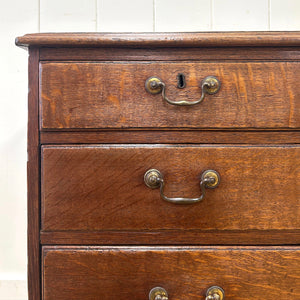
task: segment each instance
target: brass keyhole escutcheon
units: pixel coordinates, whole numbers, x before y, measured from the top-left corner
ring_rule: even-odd
[[[177,76],[177,88],[182,89],[186,87],[186,84],[185,75],[181,73],[180,72]]]

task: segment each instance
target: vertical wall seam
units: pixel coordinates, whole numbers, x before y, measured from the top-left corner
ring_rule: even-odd
[[[156,30],[156,0],[153,0],[153,32],[157,31]]]
[[[268,29],[270,32],[271,28],[271,0],[268,0]]]
[[[95,0],[95,18],[96,16],[95,25],[95,32],[99,31],[98,30],[98,0]]]
[[[213,30],[213,4],[214,6],[213,0],[210,0],[210,30]]]
[[[40,34],[41,30],[41,20],[40,22],[41,18],[41,6],[40,1],[42,0],[37,0],[38,2],[38,31]]]

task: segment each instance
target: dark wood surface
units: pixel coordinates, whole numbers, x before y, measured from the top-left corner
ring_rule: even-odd
[[[137,48],[83,48],[40,48],[40,61],[50,60],[59,61],[95,61],[99,60],[106,61],[192,61],[229,61],[227,60],[236,61],[254,61],[252,60],[275,61],[279,60],[284,61],[292,60],[294,61],[300,59],[300,54],[297,47],[266,47],[236,47],[218,48],[214,47],[194,48],[151,48],[147,49]]]
[[[287,144],[300,144],[300,131],[259,130],[261,131],[253,130],[252,131],[246,130],[180,130],[152,130],[107,130],[97,131],[93,130],[87,131],[46,131],[40,133],[40,138],[41,144],[83,144],[90,143],[94,144],[121,143],[125,144],[132,143],[141,144],[139,143],[155,144],[159,143],[200,144]]]
[[[300,128],[300,103],[298,99],[300,92],[300,86],[298,82],[300,75],[300,63],[277,62],[253,63],[225,63],[221,65],[216,63],[166,63],[151,62],[147,63],[41,63],[41,81],[40,94],[42,115],[41,124],[42,129],[87,128],[143,128],[147,127],[160,128]],[[210,75],[216,76],[220,80],[222,85],[220,91],[214,95],[207,95],[202,103],[194,106],[182,107],[171,105],[162,100],[161,94],[151,95],[145,89],[145,82],[148,77],[157,76],[165,82],[167,96],[173,100],[195,100],[201,97],[201,83],[204,78]],[[177,89],[177,73],[185,74],[187,87],[183,89]]]
[[[200,230],[177,230],[143,231],[123,230],[81,231],[41,231],[41,243],[45,245],[181,245],[240,245],[300,245],[300,230],[212,230]]]
[[[291,247],[231,247],[114,247],[43,247],[43,291],[45,300],[72,299],[148,299],[149,290],[159,285],[169,292],[169,299],[175,300],[186,299],[204,300],[206,291],[210,286],[217,285],[224,289],[226,299],[239,300],[279,299],[284,300],[300,298],[300,273],[299,264],[300,253],[299,249]]]
[[[300,46],[300,34],[297,32],[209,32],[187,33],[58,33],[51,33],[29,34],[16,38],[16,44],[19,46],[26,46],[30,45],[41,46],[68,46],[72,47],[76,46],[87,47],[91,46],[106,47],[140,47],[144,48],[151,47],[205,47],[210,46],[214,47],[251,46]]]
[[[28,144],[27,151],[28,155],[27,168],[27,174],[28,178],[27,183],[27,196],[28,200],[27,204],[28,224],[28,293],[30,300],[35,300],[40,299],[41,276],[40,269],[40,246],[39,242],[40,220],[40,160],[39,137],[38,89],[39,83],[38,69],[39,59],[39,48],[32,48],[29,52],[29,67],[28,71],[29,81],[28,106]]]
[[[43,231],[76,230],[92,231],[97,230],[163,230],[168,229],[237,230],[300,229],[299,210],[299,193],[300,168],[299,164],[300,146],[231,146],[143,145],[69,146],[45,146],[42,150],[42,227]],[[196,197],[200,195],[199,182],[203,171],[213,169],[219,172],[221,177],[220,186],[214,190],[208,190],[204,200],[200,203],[192,205],[175,205],[162,200],[158,189],[152,190],[145,186],[143,179],[144,173],[153,168],[160,170],[164,176],[166,185],[165,194],[169,197]]]

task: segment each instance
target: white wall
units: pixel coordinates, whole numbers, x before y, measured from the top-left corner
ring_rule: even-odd
[[[230,30],[234,31],[265,30],[300,30],[300,0],[160,0],[12,0],[8,1],[0,0],[0,80],[1,86],[0,134],[1,138],[0,143],[0,299],[27,299],[26,282],[26,143],[27,109],[27,52],[14,46],[14,38],[23,34],[36,32],[85,31],[142,31],[146,32],[157,31],[215,31]]]

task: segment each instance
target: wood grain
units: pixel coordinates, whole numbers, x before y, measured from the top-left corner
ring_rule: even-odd
[[[235,247],[101,247],[43,247],[43,280],[44,300],[73,299],[148,299],[148,293],[154,287],[159,286],[163,287],[168,291],[170,299],[178,300],[183,299],[205,299],[206,290],[211,286],[216,285],[221,286],[225,291],[226,298],[234,300],[240,299],[247,300],[272,299],[298,299],[300,295],[300,289],[299,248],[293,247]]]
[[[86,131],[59,131],[46,131],[40,133],[40,138],[41,144],[83,144],[90,143],[94,144],[99,143],[124,143],[122,144],[134,143],[138,144],[143,143],[155,144],[159,143],[202,144],[300,144],[300,131],[276,131],[272,130],[266,131],[225,130],[227,131],[213,130],[155,130],[118,130]]]
[[[216,61],[239,60],[237,61],[245,60],[249,61],[254,60],[272,61],[279,60],[283,61],[290,60],[300,60],[299,48],[295,47],[239,47],[215,48],[217,47],[207,48],[176,48],[151,48],[147,49],[135,48],[40,48],[40,60],[71,61],[95,61],[99,60],[110,61],[187,61],[194,60],[198,61],[202,60],[209,61]]]
[[[142,63],[42,63],[40,72],[41,83],[40,90],[41,112],[41,125],[42,129],[101,128],[171,128],[177,127],[186,128],[300,128],[300,103],[297,99],[300,93],[300,86],[298,82],[300,75],[299,63],[278,62],[260,63],[163,63]],[[186,107],[173,106],[163,101],[161,95],[151,95],[145,89],[145,80],[151,76],[157,76],[163,80],[167,87],[167,94],[170,99],[177,99],[195,100],[201,96],[200,82],[208,75],[216,76],[221,82],[222,86],[220,91],[214,95],[208,95],[202,103],[194,106]],[[183,89],[178,89],[176,76],[179,72],[185,74],[187,87]]]
[[[76,46],[87,47],[137,47],[141,48],[156,47],[206,47],[251,46],[300,46],[300,33],[296,31],[294,32],[218,32],[181,33],[90,33],[51,33],[29,34],[16,38],[16,45],[26,47],[30,45],[41,46],[53,46],[58,47],[67,46],[72,47]]]
[[[28,155],[27,168],[27,211],[28,233],[28,294],[29,300],[35,300],[40,299],[41,280],[40,265],[40,246],[39,242],[40,220],[40,184],[40,160],[39,137],[38,90],[38,83],[39,79],[38,72],[39,49],[33,47],[29,52],[29,66],[28,71],[29,81],[28,104],[28,142],[27,151]]]
[[[161,231],[123,230],[79,231],[41,231],[41,244],[48,245],[181,245],[179,244],[188,245],[258,245],[300,245],[300,230],[200,230],[188,230],[184,229],[182,230],[159,230]]]
[[[42,151],[42,227],[43,231],[80,230],[86,231],[105,230],[163,230],[170,229],[187,230],[191,229],[208,230],[247,230],[251,229],[262,230],[294,230],[300,228],[299,215],[299,198],[300,192],[298,182],[300,178],[300,146],[214,146],[204,145],[200,146],[174,145],[120,145],[82,146],[43,146]],[[159,169],[164,176],[166,184],[165,194],[170,197],[195,197],[200,195],[199,184],[201,175],[204,170],[211,169],[217,170],[221,176],[221,184],[217,189],[208,191],[203,202],[193,205],[175,205],[161,200],[158,190],[152,190],[145,186],[143,179],[144,173],[151,168]]]

